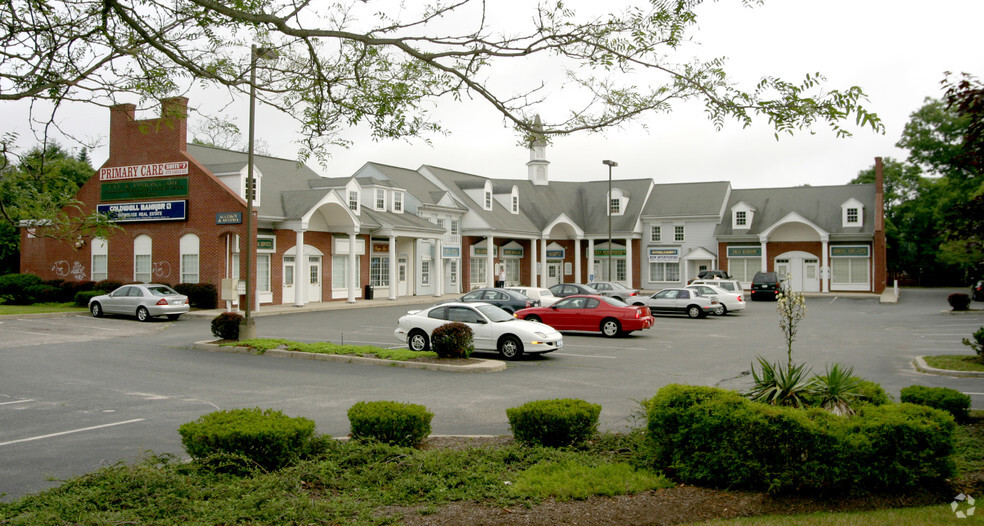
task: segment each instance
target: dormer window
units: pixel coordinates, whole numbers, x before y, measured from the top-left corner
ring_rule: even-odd
[[[511,198],[511,202],[510,209],[513,214],[519,214],[519,203],[518,188],[514,186],[512,190]]]
[[[484,206],[483,204],[485,210],[492,210],[492,187],[490,182],[486,182],[484,192]]]
[[[358,199],[359,195],[357,191],[348,191],[348,205],[350,210],[357,211],[358,209],[358,203],[359,205]]]
[[[376,189],[375,208],[378,210],[385,210],[385,189]]]
[[[253,174],[252,202],[254,207],[260,207],[260,202],[262,177],[262,173],[254,167]],[[249,199],[247,191],[248,189],[248,167],[244,167],[241,172],[240,183],[241,181],[240,195],[242,195],[244,199]]]
[[[398,191],[394,191],[393,196],[393,211],[397,213],[403,213],[403,192]]]
[[[842,211],[842,227],[859,227],[863,226],[863,204],[856,199],[852,198],[841,205]]]
[[[742,201],[731,207],[732,217],[732,228],[738,230],[745,230],[749,229],[754,217],[754,209]]]
[[[609,197],[609,215],[615,216],[615,215],[623,215],[624,204],[628,201],[620,189],[613,189]]]

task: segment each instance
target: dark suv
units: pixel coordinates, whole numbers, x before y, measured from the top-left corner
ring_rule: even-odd
[[[753,278],[751,288],[751,299],[754,301],[759,299],[776,300],[780,290],[780,285],[777,273],[773,272],[757,272]]]

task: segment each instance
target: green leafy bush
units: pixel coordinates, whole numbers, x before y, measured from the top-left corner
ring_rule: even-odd
[[[430,422],[434,415],[421,405],[388,401],[361,401],[352,406],[348,411],[352,438],[357,440],[374,441],[397,446],[414,447],[421,443],[431,432]]]
[[[957,422],[966,422],[969,418],[969,411],[971,403],[971,397],[953,389],[942,387],[929,387],[917,385],[912,385],[902,389],[900,395],[901,402],[923,405],[949,412]]]
[[[33,274],[7,274],[0,276],[0,299],[3,299],[7,304],[18,305],[28,305],[34,303],[34,297],[27,289],[42,285],[41,278]]]
[[[240,464],[240,458],[249,459],[261,468],[273,471],[288,465],[297,459],[315,430],[315,423],[311,420],[301,417],[292,418],[279,411],[268,409],[251,408],[215,412],[207,414],[195,421],[183,424],[179,429],[185,451],[194,459],[204,461],[212,457],[236,460],[235,464]]]
[[[971,347],[982,361],[984,361],[984,326],[983,326],[971,335],[973,339],[965,338],[962,339],[962,343],[967,346]]]
[[[71,302],[79,292],[95,290],[95,282],[91,281],[63,281],[58,287],[60,292],[58,302]]]
[[[211,326],[212,335],[224,340],[239,340],[240,325],[244,317],[236,312],[224,312],[212,319]]]
[[[596,432],[601,406],[577,399],[555,399],[529,402],[518,407],[506,409],[506,412],[514,438],[527,445],[538,445],[552,447],[560,447],[578,444],[588,439]]]
[[[801,492],[817,493],[858,492],[912,488],[951,476],[954,468],[950,455],[953,451],[955,423],[951,417],[942,411],[910,404],[862,405],[855,417],[838,416],[818,408],[802,409],[769,405],[748,400],[735,392],[708,387],[672,385],[662,388],[648,404],[647,436],[653,443],[656,466],[687,483],[745,489],[764,489],[774,493]]]
[[[855,377],[858,381],[857,396],[857,400],[864,403],[869,403],[875,405],[882,405],[890,402],[890,398],[880,384],[859,377]]]
[[[57,287],[41,284],[27,286],[24,290],[23,304],[50,303],[57,303],[61,302],[61,290]]]
[[[769,404],[802,407],[809,405],[808,400],[816,394],[817,377],[811,377],[809,368],[804,364],[790,364],[787,368],[778,363],[772,364],[759,355],[757,359],[761,368],[761,375],[752,364],[753,387],[745,394],[752,400]]]
[[[474,350],[473,333],[470,327],[460,322],[451,322],[438,327],[433,331],[431,345],[431,349],[435,352],[442,358],[468,358]]]
[[[967,294],[961,293],[955,293],[948,296],[948,302],[954,311],[964,311],[968,310],[970,303],[970,298]]]
[[[88,291],[81,291],[75,294],[73,301],[75,305],[82,307],[87,307],[90,299],[96,296],[106,294],[106,292],[101,290],[92,290]]]
[[[102,280],[95,283],[93,288],[96,290],[101,290],[107,293],[111,292],[120,287],[123,286],[123,283],[118,281],[112,280]]]
[[[218,292],[214,285],[207,283],[196,283],[192,284],[186,283],[180,283],[174,286],[174,290],[181,294],[188,296],[190,305],[195,308],[206,309],[213,309],[218,307]]]

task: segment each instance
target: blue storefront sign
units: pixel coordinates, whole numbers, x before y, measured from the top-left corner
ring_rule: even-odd
[[[115,222],[167,221],[178,220],[185,220],[187,216],[187,200],[175,200],[173,201],[135,202],[127,203],[101,204],[97,205],[97,211],[102,214],[106,214]]]

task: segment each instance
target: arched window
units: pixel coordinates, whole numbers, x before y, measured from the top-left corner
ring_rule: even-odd
[[[152,240],[150,236],[146,235],[139,235],[134,240],[134,281],[138,282],[149,283],[152,281]]]
[[[197,235],[188,233],[182,236],[180,240],[180,268],[181,283],[200,283],[199,264],[199,239]]]

